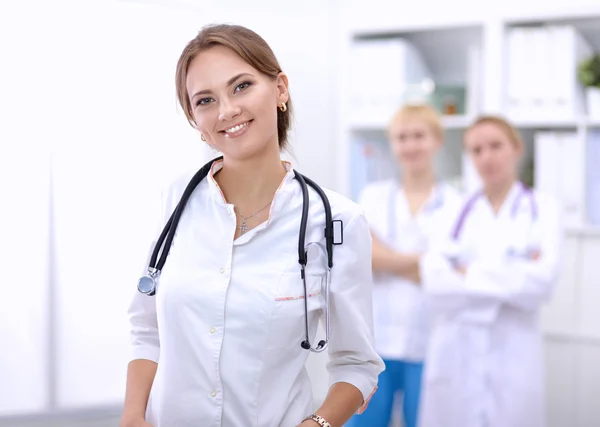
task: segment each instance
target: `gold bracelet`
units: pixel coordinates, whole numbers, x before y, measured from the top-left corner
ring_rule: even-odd
[[[316,414],[312,414],[304,419],[303,422],[309,420],[316,422],[319,426],[324,427],[331,427],[330,423],[328,422],[322,417]]]

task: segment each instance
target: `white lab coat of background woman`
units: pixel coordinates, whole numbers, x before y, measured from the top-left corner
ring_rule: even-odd
[[[557,203],[549,196],[528,190],[518,182],[513,185],[496,215],[483,193],[470,197],[456,221],[455,237],[444,251],[429,252],[422,260],[421,271],[423,284],[430,297],[435,321],[424,376],[421,419],[421,427],[544,427],[545,423],[542,344],[538,320],[538,308],[550,298],[557,276],[560,245],[560,232]],[[456,264],[468,266],[464,272],[457,271]]]
[[[416,215],[412,216],[404,193],[394,179],[370,184],[363,190],[360,201],[370,225],[371,231],[377,239],[393,250],[404,253],[421,254],[444,239],[452,225],[451,220],[460,207],[460,196],[455,189],[442,182],[436,184],[430,197]],[[422,361],[425,357],[428,337],[427,319],[424,295],[419,285],[405,278],[379,272],[374,274],[374,285],[373,294],[374,304],[375,346],[381,357],[396,360]]]

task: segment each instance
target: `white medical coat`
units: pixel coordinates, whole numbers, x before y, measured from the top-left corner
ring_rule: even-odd
[[[235,240],[236,220],[233,206],[226,202],[212,175],[222,164],[216,163],[210,175],[200,183],[187,203],[160,279],[155,298],[136,293],[129,310],[133,351],[132,359],[149,359],[159,364],[147,407],[146,420],[156,427],[295,427],[314,410],[311,386],[305,365],[309,352],[299,347],[305,336],[303,288],[298,261],[298,239],[302,202],[301,190],[288,163],[288,172],[273,200],[269,220]],[[330,383],[347,382],[356,386],[367,401],[374,390],[383,364],[373,348],[371,277],[371,242],[367,223],[358,205],[327,190],[334,218],[344,222],[344,244],[335,247],[331,287],[331,335],[328,366]],[[326,257],[324,246],[324,208],[317,193],[310,189],[310,206],[306,242],[308,250],[307,282],[310,338],[314,344],[318,321],[323,318]],[[161,223],[164,224],[176,205],[191,176],[185,176],[166,192],[162,205]]]
[[[404,253],[419,254],[446,239],[453,224],[453,219],[461,204],[461,198],[456,190],[444,183],[438,183],[429,198],[415,215],[411,215],[409,205],[403,190],[393,179],[369,184],[362,190],[359,202],[363,208],[371,229],[375,236],[385,245],[394,250]],[[379,355],[386,359],[420,362],[425,358],[428,334],[426,300],[420,286],[410,280],[390,274],[374,273],[374,287],[373,291],[374,311],[375,345]]]
[[[529,197],[523,197],[521,184],[514,184],[496,217],[485,196],[477,197],[465,218],[459,238],[442,251],[427,253],[421,264],[423,285],[433,304],[435,318],[425,367],[420,422],[420,427],[545,427],[545,422],[542,346],[537,314],[541,305],[550,299],[558,271],[561,234],[557,204],[551,197],[534,191],[535,205],[531,205]],[[456,273],[450,261],[453,257],[469,267],[465,276]],[[537,261],[523,256],[528,249],[538,249],[541,255]],[[538,219],[532,224],[532,211],[537,210]]]

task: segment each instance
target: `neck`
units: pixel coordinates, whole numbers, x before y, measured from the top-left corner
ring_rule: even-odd
[[[510,190],[516,181],[514,177],[504,182],[492,185],[488,185],[484,186],[484,192],[490,203],[495,212],[498,212],[500,208],[504,202]]]
[[[402,174],[402,185],[405,192],[427,192],[431,191],[434,186],[436,181],[435,176],[433,169],[423,169],[425,170],[416,171]]]
[[[215,178],[227,201],[235,205],[241,214],[247,214],[252,211],[260,208],[272,200],[286,172],[277,150],[274,154],[264,154],[251,159],[238,160],[224,157],[222,169],[216,174]]]

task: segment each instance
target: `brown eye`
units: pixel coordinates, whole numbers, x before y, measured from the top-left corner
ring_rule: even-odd
[[[244,82],[236,86],[235,91],[236,93],[242,91],[246,89],[250,86],[251,86],[251,82]]]
[[[196,106],[205,105],[206,105],[212,102],[214,100],[211,98],[201,98],[196,101]]]

